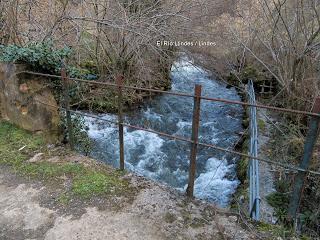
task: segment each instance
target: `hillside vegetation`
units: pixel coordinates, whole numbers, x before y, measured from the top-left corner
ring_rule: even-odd
[[[258,96],[260,102],[274,106],[307,111],[311,111],[316,97],[320,95],[319,63],[320,53],[320,4],[318,0],[230,0],[200,1],[186,0],[96,0],[92,1],[54,0],[41,1],[14,0],[0,2],[0,61],[28,64],[31,70],[54,74],[60,74],[62,62],[66,62],[67,71],[70,76],[92,79],[104,82],[114,82],[117,77],[123,76],[125,84],[137,87],[145,87],[166,90],[170,89],[170,71],[172,64],[181,52],[192,56],[196,63],[216,72],[222,80],[235,87],[241,92],[245,92],[245,85],[251,78],[259,95],[262,85],[272,85],[269,95],[262,94]],[[269,197],[270,201],[277,210],[279,222],[289,228],[293,227],[299,233],[304,233],[313,238],[318,237],[320,233],[320,178],[312,175],[306,175],[305,189],[299,213],[294,225],[286,219],[288,202],[290,198],[295,177],[295,173],[287,169],[275,168],[275,172],[277,193]],[[270,157],[280,162],[297,166],[300,162],[310,119],[305,115],[279,114],[272,123],[275,127],[271,134]],[[113,112],[117,110],[117,94],[114,89],[83,86],[82,84],[73,84],[71,88],[72,92],[71,106],[78,109],[93,110],[97,112]],[[9,164],[22,172],[41,172],[40,176],[48,174],[76,174],[73,165],[52,170],[50,166],[30,166],[21,162],[22,156],[13,154],[17,149],[5,150],[11,160]],[[127,108],[142,101],[151,94],[135,90],[124,90],[124,101]],[[164,41],[181,42],[210,41],[215,45],[204,47],[194,47],[186,45],[172,46],[157,43]],[[320,171],[319,156],[319,143],[317,143],[310,170]],[[59,101],[61,94],[61,82],[53,79],[51,83]],[[98,182],[105,182],[104,176],[94,175]]]

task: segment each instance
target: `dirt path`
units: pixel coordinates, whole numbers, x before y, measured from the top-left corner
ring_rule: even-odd
[[[130,174],[124,177],[130,178],[131,183],[141,190],[134,196],[133,201],[129,201],[121,199],[96,199],[92,201],[75,201],[65,206],[57,202],[58,193],[62,191],[61,187],[43,185],[43,183],[29,180],[19,177],[6,168],[1,166],[0,171],[0,240],[36,239],[55,240],[77,240],[134,239],[154,240],[161,239],[255,239],[255,235],[242,227],[238,216],[218,209],[199,201],[190,201],[181,195],[168,188],[134,175]]]

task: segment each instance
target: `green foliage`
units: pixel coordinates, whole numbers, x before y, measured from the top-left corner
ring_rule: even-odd
[[[31,43],[23,47],[15,45],[7,45],[9,46],[0,45],[0,61],[5,62],[26,64],[36,71],[45,72],[53,74],[60,74],[62,63],[64,59],[68,59],[72,53],[72,49],[68,47],[65,47],[58,49],[55,47],[52,40],[46,40],[48,41],[41,42]],[[96,72],[83,68],[79,68],[72,66],[66,66],[69,77],[96,79]]]
[[[60,49],[56,49],[53,44],[51,40],[43,42],[37,43],[31,43],[24,47],[14,45],[2,46],[0,48],[0,61],[4,62],[21,63],[30,65],[34,70],[43,71],[51,73],[58,73],[61,68],[61,64],[64,59],[70,56],[71,52],[71,48],[65,47]]]
[[[99,96],[94,99],[89,103],[90,107],[88,108],[95,110],[93,111],[102,112],[116,112],[118,109],[118,105],[116,96],[109,91],[106,91],[106,92],[105,96]]]
[[[259,73],[256,67],[252,66],[246,66],[241,73],[241,79],[246,82],[250,79],[254,80],[258,80],[259,78]]]
[[[248,164],[249,162],[247,158],[243,157],[242,156],[237,166],[237,175],[239,180],[243,183],[247,180]]]
[[[5,164],[14,168],[18,172],[23,175],[27,175],[31,177],[35,177],[43,179],[48,179],[54,177],[60,176],[65,174],[70,175],[74,175],[83,172],[83,166],[76,164],[72,164],[70,163],[62,165],[46,162],[32,163],[27,163],[26,160],[30,157],[29,155],[30,153],[34,154],[39,151],[44,150],[45,143],[42,137],[38,135],[33,135],[26,131],[18,128],[7,122],[0,121],[0,164]]]
[[[22,164],[18,169],[21,174],[26,175],[30,177],[34,177],[44,179],[50,179],[61,176],[65,175],[74,176],[83,173],[85,170],[83,166],[79,164],[72,163],[62,164],[58,164],[46,162],[39,162],[41,163],[26,164]]]
[[[80,65],[80,66],[82,69],[86,69],[89,73],[93,74],[97,74],[99,70],[94,61],[86,60],[88,61],[83,61]]]
[[[278,128],[271,128],[272,138],[270,142],[270,159],[279,159],[284,163],[288,163],[292,165],[298,165],[301,160],[305,139],[303,134],[305,130],[304,126],[293,124],[290,120],[284,119],[278,125],[277,123]],[[298,226],[302,233],[309,235],[312,239],[319,234],[319,224],[320,220],[319,207],[320,194],[319,193],[319,178],[310,176],[305,179],[304,190],[299,208],[298,221]],[[272,194],[268,198],[270,205],[274,206],[276,215],[281,223],[285,225],[288,224],[285,218],[289,200],[290,199],[293,185],[294,176],[283,171],[281,174],[281,181],[279,178],[275,183],[277,193]],[[315,170],[316,163],[314,166],[312,164],[310,169]],[[279,134],[279,128],[284,134]]]
[[[66,205],[70,202],[71,198],[68,194],[69,193],[62,193],[58,198],[58,202],[63,205]]]
[[[266,130],[266,124],[264,120],[262,119],[258,119],[258,124],[257,122],[258,126],[258,129],[263,132]]]
[[[51,40],[39,43],[32,43],[23,47],[12,45],[4,46],[0,44],[0,62],[5,62],[26,64],[32,70],[38,72],[42,72],[56,75],[60,75],[63,60],[70,57],[72,50],[67,47],[57,49]],[[97,79],[97,74],[93,67],[89,69],[81,68],[69,65],[67,64],[66,69],[69,77],[86,79],[89,80]],[[74,84],[70,86],[70,98],[71,103],[76,102],[81,102],[84,93],[88,90],[88,86],[83,84]],[[50,78],[48,82],[57,101],[61,103],[62,95],[62,81],[58,78]]]
[[[288,206],[289,204],[289,195],[284,193],[276,192],[272,193],[267,196],[267,201],[275,210],[275,215],[277,218],[279,222],[284,223],[286,222]]]
[[[36,71],[47,72],[54,74],[60,74],[62,60],[70,56],[71,49],[66,47],[61,49],[56,49],[51,40],[40,43],[32,43],[24,47],[20,47],[15,45],[0,46],[0,61],[16,63],[23,63],[32,67],[32,69]],[[91,150],[91,143],[86,133],[83,119],[76,117],[72,119],[75,131],[75,138],[80,149],[86,154]],[[56,100],[61,101],[62,96],[61,95],[62,91],[61,80],[57,79],[51,79],[51,84]],[[80,78],[89,74],[88,70],[76,68],[76,67],[71,66],[67,68],[69,76],[74,77],[78,77]],[[74,99],[79,100],[77,97],[82,90],[82,85],[74,85],[70,90],[71,101]],[[62,119],[61,125],[65,130],[65,119],[63,116]]]
[[[71,119],[72,123],[73,133],[76,146],[79,150],[81,152],[87,155],[89,154],[92,148],[92,142],[88,135],[87,130],[88,128],[85,123],[83,116],[78,115],[74,115]],[[68,142],[69,140],[67,127],[66,120],[66,115],[64,111],[60,112],[61,119],[60,123],[60,127],[63,131],[65,141]]]
[[[282,222],[284,222],[286,218],[287,214],[287,211],[289,203],[289,195],[285,193],[277,192],[273,192],[267,196],[267,200],[270,205],[275,208],[275,213],[277,218]]]
[[[85,198],[89,198],[93,196],[104,194],[120,194],[129,190],[129,183],[125,180],[121,179],[122,172],[115,171],[102,167],[90,166],[79,163],[70,163],[66,161],[59,163],[55,163],[43,161],[34,163],[27,162],[26,160],[40,150],[45,153],[47,150],[41,136],[37,135],[33,135],[26,131],[20,129],[7,122],[0,121],[0,168],[2,163],[11,167],[14,171],[20,175],[29,177],[30,178],[48,181],[58,184],[66,177],[70,178],[72,183],[71,190],[66,192],[62,193],[58,199],[58,202],[62,204],[68,204],[71,198],[78,196]],[[25,146],[22,151],[22,146]]]
[[[259,67],[252,65],[246,65],[240,72],[236,72],[234,71],[229,73],[229,74],[226,78],[227,82],[233,85],[239,85],[240,82],[244,84],[247,84],[249,80],[252,80],[255,86],[265,80],[270,81],[270,77],[267,73],[260,70]]]
[[[18,166],[28,157],[22,152],[26,151],[30,152],[40,149],[44,142],[40,136],[34,136],[31,138],[28,132],[17,128],[13,126],[13,125],[9,123],[4,121],[0,121],[0,164],[5,164],[13,166]],[[19,150],[20,148],[24,148],[20,151]]]
[[[44,143],[43,139],[39,136],[36,135],[32,138],[30,138],[30,134],[28,131],[18,128],[14,127],[13,125],[8,122],[4,121],[0,121],[0,142],[3,143],[9,141],[15,144],[16,145],[25,146],[30,150],[34,150],[36,149]],[[0,145],[3,146],[3,144]]]
[[[272,236],[265,238],[268,239],[297,239],[292,228],[287,228],[281,225],[276,225],[270,224],[263,222],[259,222],[257,226],[257,228],[259,231],[269,233],[267,234]]]
[[[276,190],[277,191],[270,194],[266,197],[267,201],[275,210],[275,214],[278,219],[281,223],[285,223],[286,221],[288,208],[290,199],[290,195],[288,191],[290,188],[288,181],[287,182],[285,178],[284,180],[278,180],[275,184]]]
[[[288,180],[281,179],[281,180],[276,181],[275,186],[276,190],[281,193],[285,193],[288,192],[289,188],[290,190],[290,185]]]
[[[237,165],[237,176],[239,180],[243,183],[247,180],[247,176],[249,160],[247,157],[241,157]],[[248,138],[243,142],[242,147],[242,153],[247,154],[249,145],[249,140]]]
[[[94,171],[82,176],[78,176],[74,181],[72,189],[72,192],[82,197],[87,198],[92,195],[99,195],[112,192],[115,192],[118,185],[121,185],[121,181],[119,181],[118,177],[117,177],[110,175],[106,175],[100,172],[95,172]]]
[[[96,80],[97,78],[97,72],[91,69],[88,69],[80,67],[71,66],[67,66],[67,72],[69,77],[76,78],[80,78],[88,80]]]

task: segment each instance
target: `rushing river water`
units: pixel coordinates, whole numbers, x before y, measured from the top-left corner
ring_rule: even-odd
[[[180,190],[185,190],[188,179],[188,173],[190,150],[190,143],[176,141],[147,132],[125,128],[125,167],[142,175],[170,185]],[[148,101],[138,110],[126,114],[124,121],[134,125],[145,126],[155,130],[189,138],[191,137],[191,127],[193,108],[193,99],[191,98],[168,95],[160,95]],[[199,198],[214,202],[223,207],[227,206],[231,195],[235,190],[238,184],[235,174],[235,156],[204,147],[199,147],[197,157],[197,172],[195,184],[195,196]],[[242,118],[243,108],[237,105],[228,105],[217,102],[201,101],[201,114],[199,134],[199,141],[216,145],[226,148],[232,147],[240,139],[238,134],[242,129]],[[227,89],[225,85],[215,80],[204,70],[195,66],[185,58],[182,58],[173,65],[171,73],[172,83],[172,91],[179,91],[193,94],[195,84],[202,84],[202,94],[208,96],[236,100],[240,100],[235,88]],[[111,126],[107,123],[87,117],[86,121],[88,125],[90,138],[95,141],[92,156],[115,166],[119,166],[119,148],[117,127]],[[101,116],[106,119],[117,120],[117,115],[106,114]]]

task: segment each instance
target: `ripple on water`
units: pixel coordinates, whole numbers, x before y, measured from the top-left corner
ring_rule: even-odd
[[[190,144],[188,143],[170,140],[157,135],[139,130],[125,129],[125,152],[126,168],[148,177],[168,184],[180,190],[185,190],[188,179],[188,171],[190,151]],[[200,147],[197,156],[197,177],[195,183],[195,197],[212,201],[223,207],[228,205],[230,197],[234,192],[239,182],[236,178],[235,173],[234,157],[211,149]],[[148,102],[140,109],[133,113],[129,113],[125,118],[127,122],[137,125],[146,125],[151,128],[171,134],[187,137],[191,136],[193,99],[167,95],[161,95]],[[239,137],[236,133],[241,131],[242,116],[243,110],[240,106],[202,101],[201,112],[200,141],[226,147],[235,144]],[[183,57],[172,66],[171,76],[172,80],[172,90],[193,93],[194,84],[203,84],[203,95],[234,100],[240,100],[235,89],[228,89],[222,84],[210,78],[209,72],[193,65],[191,61]],[[89,136],[96,141],[92,156],[118,167],[119,152],[117,127],[89,118],[85,118],[89,128]],[[116,120],[117,116],[104,113],[103,117],[110,120]]]

